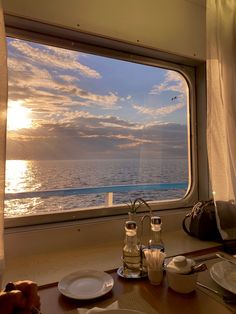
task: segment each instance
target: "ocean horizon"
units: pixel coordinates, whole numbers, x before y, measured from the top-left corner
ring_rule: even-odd
[[[75,188],[100,187],[104,186],[125,185],[150,184],[188,182],[189,178],[188,169],[188,160],[185,158],[170,158],[160,159],[157,158],[153,159],[103,159],[59,160],[6,160],[6,183],[5,192],[10,193]],[[5,200],[5,217],[13,217],[43,213],[55,212],[103,205],[105,201],[105,194],[88,194],[86,195],[76,195],[60,197],[56,196],[46,198],[36,197],[24,199]],[[131,199],[141,197],[147,200],[160,200],[182,198],[185,194],[187,190],[142,191],[123,192],[113,193],[113,204],[119,204],[126,203]]]

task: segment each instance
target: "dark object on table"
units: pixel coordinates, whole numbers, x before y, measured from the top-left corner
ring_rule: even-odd
[[[186,215],[182,223],[183,228],[185,232],[191,236],[198,238],[201,240],[216,241],[221,241],[221,237],[217,227],[216,220],[215,210],[215,206],[213,200],[208,201],[202,201],[195,204],[190,213]],[[188,227],[187,224],[188,220],[189,222]]]

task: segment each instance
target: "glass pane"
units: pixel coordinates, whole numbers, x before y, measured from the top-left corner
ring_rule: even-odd
[[[131,199],[138,197],[154,201],[184,198],[188,187],[190,178],[188,161],[188,86],[183,76],[175,71],[154,66],[150,66],[44,45],[16,39],[8,38],[9,93],[8,110],[6,181],[6,198],[5,215],[8,217],[91,207],[104,205],[109,191],[113,198],[113,204],[127,203]],[[12,195],[12,193],[56,190],[65,190],[64,195],[23,195]],[[71,189],[76,189],[72,196]]]

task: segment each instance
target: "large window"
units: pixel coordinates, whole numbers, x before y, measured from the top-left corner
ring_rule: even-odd
[[[114,213],[116,207],[138,197],[154,203],[169,201],[177,202],[186,197],[192,183],[192,175],[190,129],[190,96],[189,83],[177,68],[160,66],[156,64],[139,63],[82,52],[70,50],[8,37],[9,98],[8,108],[5,217],[15,217],[47,213],[108,207],[110,212]]]

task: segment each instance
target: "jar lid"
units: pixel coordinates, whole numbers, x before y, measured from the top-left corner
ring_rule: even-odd
[[[194,260],[187,258],[184,256],[177,256],[173,258],[167,266],[167,270],[173,272],[182,274],[186,274],[190,272],[191,272],[192,268],[195,264]]]
[[[133,230],[136,229],[137,226],[135,221],[126,221],[125,228],[129,230]]]
[[[158,216],[152,216],[151,219],[151,224],[161,224],[161,218]]]
[[[161,223],[162,225],[161,221],[161,218],[158,216],[155,216],[151,217],[151,230],[156,231],[161,231]]]

